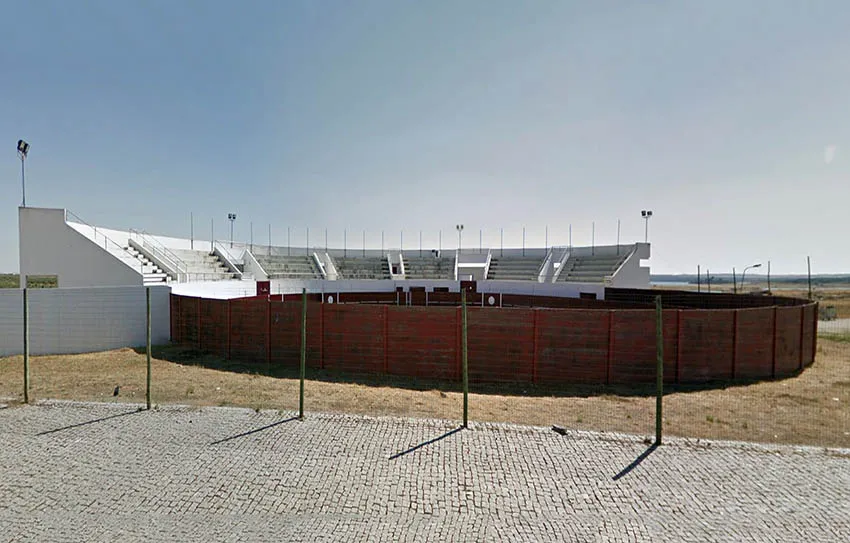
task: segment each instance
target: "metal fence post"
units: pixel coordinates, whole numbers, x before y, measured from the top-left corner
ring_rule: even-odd
[[[301,327],[301,340],[300,363],[300,378],[299,401],[299,419],[304,419],[304,386],[306,362],[306,345],[307,301],[307,297],[306,288],[302,288],[302,304]]]
[[[462,369],[463,391],[463,428],[468,428],[468,357],[467,334],[467,316],[466,293],[466,289],[461,289],[462,319]]]
[[[657,387],[656,404],[655,445],[662,445],[662,421],[663,377],[663,322],[662,301],[661,296],[656,296],[656,349],[657,353],[656,368],[656,383]]]
[[[29,359],[29,323],[28,300],[28,291],[25,286],[23,289],[23,368],[24,374],[23,378],[24,382],[24,403],[30,403],[30,398],[29,394],[30,384]]]
[[[151,289],[149,285],[146,289],[146,361],[147,365],[146,384],[146,407],[149,411],[151,408],[151,386],[152,378],[151,355]]]

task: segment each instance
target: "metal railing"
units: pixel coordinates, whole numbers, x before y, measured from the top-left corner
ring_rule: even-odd
[[[184,282],[188,280],[188,268],[184,262],[160,242],[147,232],[130,229],[130,238],[134,240],[134,236],[138,238],[137,242],[156,260],[165,268],[166,273],[173,276],[178,282]]]
[[[231,273],[237,274],[239,278],[242,278],[243,273],[232,260],[233,256],[222,241],[218,240],[214,240],[211,254],[217,256],[224,261],[225,265]],[[252,252],[246,250],[244,254],[248,254],[256,265],[265,275],[265,272],[257,261]]]
[[[97,227],[90,224],[76,214],[66,208],[65,213],[65,222],[69,223],[68,216],[73,217],[75,223],[83,225],[91,229],[92,233],[92,239],[97,245],[101,244],[101,237],[103,241],[103,248],[109,252],[110,247],[129,258],[138,261],[128,250],[128,248],[116,242],[106,235],[103,231],[98,232]],[[139,272],[143,274],[144,264],[139,260]]]

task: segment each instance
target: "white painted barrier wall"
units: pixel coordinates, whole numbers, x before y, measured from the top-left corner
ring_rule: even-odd
[[[82,353],[146,345],[146,300],[144,287],[105,287],[99,288],[47,289],[28,289],[30,325],[30,353],[34,355]],[[1,289],[0,294],[0,357],[23,353],[23,318],[22,289]],[[169,286],[151,286],[152,344],[164,344],[170,340],[170,325]]]
[[[65,221],[65,209],[19,208],[20,256],[19,267],[22,278],[31,275],[57,275],[59,288],[142,285],[143,280],[140,269],[136,270],[117,258],[107,250],[68,225]],[[110,237],[116,244],[123,242]],[[99,229],[100,234],[105,233],[104,229]]]

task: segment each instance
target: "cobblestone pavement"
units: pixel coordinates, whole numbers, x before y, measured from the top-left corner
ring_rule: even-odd
[[[850,451],[673,439],[649,453],[639,437],[573,432],[562,435],[545,428],[481,424],[459,431],[451,422],[309,414],[305,421],[289,420],[293,414],[229,408],[172,407],[145,412],[132,405],[44,402],[39,405],[0,408],[0,541],[730,541],[847,541],[850,533]]]

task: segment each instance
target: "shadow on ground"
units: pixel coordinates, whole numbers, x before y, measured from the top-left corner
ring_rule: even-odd
[[[252,435],[292,421],[300,420],[296,415],[267,425],[232,436],[212,442],[210,445],[215,445]]]
[[[100,418],[70,425],[54,429],[41,432],[35,435],[41,436],[59,432],[73,429],[117,418],[135,414],[141,412],[143,408],[138,408],[131,411],[124,412],[107,416]]]
[[[504,396],[539,397],[568,397],[585,398],[601,396],[644,397],[654,397],[656,392],[655,383],[627,385],[560,385],[556,387],[529,383],[487,383],[471,382],[475,394],[490,394]],[[254,363],[227,359],[195,349],[172,345],[152,346],[152,356],[157,359],[188,366],[194,366],[228,372],[291,379],[299,379],[299,369],[296,365],[288,366],[270,364],[264,361]],[[330,383],[355,384],[373,387],[389,387],[420,391],[438,390],[448,392],[462,392],[461,382],[371,373],[356,373],[314,368],[307,366],[306,379]],[[720,390],[751,385],[765,380],[738,380],[732,382],[726,381],[684,385],[664,384],[664,394],[710,390]],[[136,353],[145,354],[145,348],[136,348]]]
[[[659,447],[657,442],[651,445],[632,462],[621,471],[612,478],[615,481],[623,477],[628,474],[642,463],[647,457]]]
[[[389,460],[393,460],[403,456],[447,438],[464,429],[462,426],[453,429],[437,437],[414,446],[404,451],[395,454],[389,457]]]

